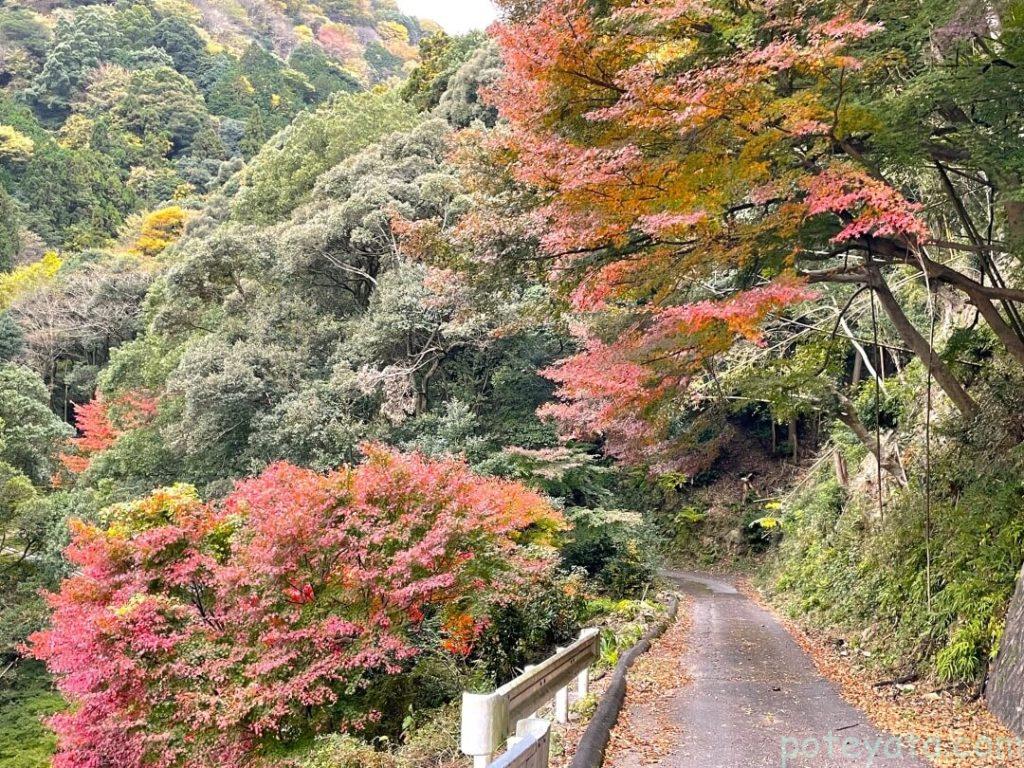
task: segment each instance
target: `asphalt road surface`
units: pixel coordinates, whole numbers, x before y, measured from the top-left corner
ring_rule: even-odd
[[[928,764],[917,758],[906,742],[870,726],[864,714],[845,702],[834,687],[817,672],[811,660],[775,618],[724,581],[695,574],[670,571],[663,574],[693,599],[692,625],[685,662],[694,678],[668,703],[681,733],[681,745],[659,763],[666,768],[922,768]]]

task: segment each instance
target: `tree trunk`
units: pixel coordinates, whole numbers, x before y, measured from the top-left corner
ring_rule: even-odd
[[[925,365],[935,380],[962,414],[971,420],[979,414],[979,407],[931,347],[929,343],[915,328],[898,303],[877,267],[869,265],[868,270],[869,284],[874,291],[887,315],[906,344]]]
[[[933,260],[923,253],[917,255],[910,253],[906,247],[892,241],[883,239],[871,241],[875,253],[889,259],[894,263],[902,263],[926,272],[929,279],[949,285],[965,294],[977,308],[1009,353],[1024,366],[1024,343],[992,302],[997,299],[1009,305],[1013,302],[1024,302],[1024,291],[1011,287],[980,283],[967,275],[944,264]],[[869,281],[873,279],[872,272],[882,281],[877,265],[868,264]],[[912,346],[916,353],[917,348]]]
[[[937,163],[940,178],[965,233],[978,250],[982,280],[988,275],[993,285],[1006,287],[989,247],[991,242],[984,237],[973,221],[945,166]],[[978,298],[985,302],[986,295],[966,290],[972,301],[978,306],[986,320],[991,326],[993,321],[999,324],[1000,328],[992,327],[998,337],[1006,343],[1007,330],[1017,338],[1016,348],[1024,348],[1020,313],[1011,301],[1002,300],[1003,308],[1009,318],[1009,323],[1005,322],[998,310],[993,307],[989,314],[978,303]],[[1012,232],[1014,227],[1011,221],[1010,206],[1020,204],[1007,202],[1006,207],[1008,232]],[[1022,362],[1016,349],[1009,349],[1016,359]],[[1017,222],[1018,233],[1024,220],[1020,218]],[[1017,213],[1024,213],[1024,208]]]
[[[420,389],[416,394],[414,406],[414,415],[420,416],[427,412],[428,402],[427,393]]]
[[[854,404],[842,392],[834,391],[839,404],[837,416],[854,434],[858,439],[870,452],[884,471],[895,479],[901,486],[906,487],[908,483],[907,478],[902,466],[892,457],[885,454],[884,449],[880,457],[878,442],[859,418],[856,412]]]
[[[1024,203],[1020,198],[1022,183],[1019,174],[996,173],[992,175],[998,185],[1003,209],[1006,240],[1015,255],[1019,257],[1024,249]]]
[[[415,415],[419,416],[427,412],[429,405],[429,385],[430,381],[436,372],[441,362],[441,358],[437,356],[431,363],[421,377],[417,385],[415,375],[412,376],[415,394]]]
[[[849,475],[846,461],[841,451],[837,449],[833,453],[833,463],[837,481],[842,488],[847,488],[849,484]]]
[[[968,296],[988,325],[1003,344],[1009,354],[1020,364],[1024,365],[1024,343],[1007,322],[994,304],[984,295],[972,290],[964,289]]]
[[[855,364],[853,382],[853,387],[859,383],[861,376],[861,364],[863,363],[872,379],[877,380],[881,389],[885,392],[884,374],[880,374],[872,363],[869,354],[858,340],[845,319],[840,317],[839,326],[847,337],[858,354]],[[875,353],[877,361],[881,359],[881,349],[876,349]]]
[[[1019,253],[1024,247],[1024,203],[1016,200],[1007,200],[1004,204],[1004,211],[1008,236],[1007,238],[1012,248]]]

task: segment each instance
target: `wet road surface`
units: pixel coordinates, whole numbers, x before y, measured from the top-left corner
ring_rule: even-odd
[[[692,628],[684,661],[694,679],[664,705],[672,708],[672,718],[679,725],[681,744],[658,764],[667,768],[921,768],[927,766],[893,736],[872,727],[862,713],[843,700],[835,688],[817,672],[812,662],[772,614],[764,610],[724,581],[696,574],[668,571],[663,574],[692,599]]]

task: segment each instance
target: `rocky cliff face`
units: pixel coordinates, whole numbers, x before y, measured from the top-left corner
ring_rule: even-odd
[[[1019,575],[1015,592],[1008,611],[1005,630],[1000,645],[999,653],[995,661],[989,681],[987,695],[988,706],[1005,724],[1019,734],[1024,735],[1024,568]]]

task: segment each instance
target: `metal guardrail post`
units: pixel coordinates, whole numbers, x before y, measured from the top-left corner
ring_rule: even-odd
[[[568,723],[569,692],[568,684],[556,691],[554,701],[555,721],[561,724]],[[565,648],[559,647],[556,650],[557,654],[563,652]]]
[[[536,665],[528,666],[521,675],[490,693],[483,694],[463,693],[462,705],[461,752],[474,758],[474,768],[487,768],[515,726],[517,732],[521,723],[535,721],[535,712],[546,702],[554,699],[556,720],[563,723],[568,721],[568,687],[575,678],[582,695],[586,695],[588,668],[599,656],[599,631],[595,628],[582,630],[579,638],[566,648],[559,648],[555,654]],[[544,765],[530,763],[530,768],[544,768],[547,759],[545,751]],[[523,768],[526,764],[516,763],[505,768]],[[504,757],[492,765],[504,764]]]
[[[524,666],[522,677],[526,677],[538,666],[535,664],[529,664]],[[524,714],[520,717],[520,713],[517,713],[517,718],[522,719],[533,719],[537,718],[537,710],[533,710],[535,711]],[[518,727],[518,719],[515,726]]]
[[[474,768],[487,768],[509,732],[507,698],[496,693],[478,694],[464,692],[462,699],[462,722],[460,742],[461,752],[474,758]]]

